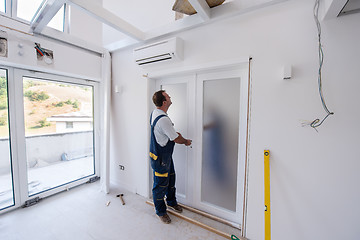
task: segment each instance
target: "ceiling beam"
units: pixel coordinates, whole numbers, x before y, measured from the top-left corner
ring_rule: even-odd
[[[67,0],[47,0],[43,2],[43,3],[39,8],[31,21],[30,26],[32,32],[37,33],[41,33],[41,32],[47,25],[57,13],[59,11],[66,1]]]
[[[205,21],[206,21],[210,20],[211,16],[210,13],[210,8],[206,1],[207,0],[188,0],[189,2],[196,11],[199,16]]]
[[[69,0],[69,2],[78,7],[86,12],[90,15],[102,22],[110,26],[132,38],[140,41],[144,40],[144,34],[143,32],[124,20],[120,18],[111,12],[103,8],[101,5],[93,3],[93,1],[85,0]]]
[[[339,14],[347,2],[347,0],[327,0],[322,2],[325,4],[322,7],[323,11],[324,9],[323,20],[335,19]]]

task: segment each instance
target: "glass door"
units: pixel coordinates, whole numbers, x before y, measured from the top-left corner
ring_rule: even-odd
[[[95,146],[97,137],[94,130],[97,122],[96,110],[98,109],[97,103],[97,87],[96,83],[84,80],[16,69],[15,74],[17,111],[18,141],[22,147],[18,153],[19,161],[21,192],[22,201],[34,197],[44,197],[88,181],[90,177],[97,175],[97,159],[98,152]]]
[[[8,81],[8,69],[0,69],[0,153],[1,151],[0,158],[0,210],[8,208],[15,205],[14,195],[13,172],[11,153],[10,135],[9,120]]]

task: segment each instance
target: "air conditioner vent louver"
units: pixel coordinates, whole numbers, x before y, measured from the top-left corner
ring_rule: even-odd
[[[166,53],[168,54],[164,54],[155,56],[142,59],[139,59],[135,61],[140,65],[142,65],[152,63],[163,61],[170,60],[172,59],[172,57],[170,53]]]
[[[134,54],[135,61],[138,65],[143,66],[149,64],[153,64],[161,62],[169,62],[178,60],[182,60],[183,56],[183,44],[181,38],[174,38],[140,47],[133,50]]]

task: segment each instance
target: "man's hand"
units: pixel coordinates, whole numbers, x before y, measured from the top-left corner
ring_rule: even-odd
[[[183,138],[184,137],[180,134],[182,133],[177,132],[179,136],[175,139],[174,140],[175,143],[180,144],[185,144],[186,146],[190,146],[192,142],[192,140]]]

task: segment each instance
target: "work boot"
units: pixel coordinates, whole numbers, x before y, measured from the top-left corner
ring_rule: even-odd
[[[169,208],[179,213],[182,213],[183,210],[181,206],[177,204],[177,205],[172,206],[168,206]]]
[[[171,220],[167,213],[163,214],[165,215],[159,216],[159,217],[162,222],[166,224],[172,223],[171,222]]]

